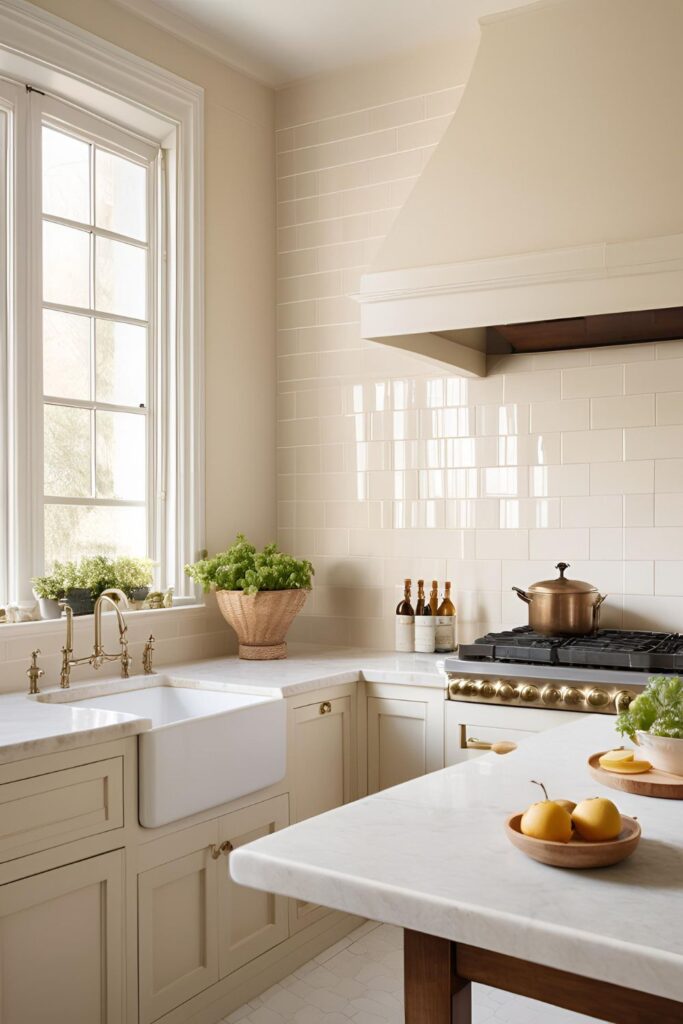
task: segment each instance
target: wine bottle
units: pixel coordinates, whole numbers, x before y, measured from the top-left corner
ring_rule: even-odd
[[[411,580],[407,578],[404,582],[404,597],[398,604],[396,610],[396,650],[403,652],[413,652],[414,648],[415,616],[411,601]]]
[[[414,648],[417,653],[433,653],[435,649],[435,640],[436,618],[432,614],[430,604],[425,600],[424,581],[418,579],[418,600],[416,605],[415,624],[415,635]]]
[[[424,580],[418,580],[418,597],[415,609],[415,615],[420,616],[425,615],[429,616],[432,614],[430,604],[425,600],[424,584]]]
[[[438,604],[438,581],[433,579],[430,595],[430,599],[429,603],[430,607],[430,611],[433,616],[437,616]]]
[[[456,610],[450,597],[451,589],[451,583],[446,581],[444,597],[437,610],[436,625],[435,650],[440,653],[452,652],[455,647],[455,636]]]

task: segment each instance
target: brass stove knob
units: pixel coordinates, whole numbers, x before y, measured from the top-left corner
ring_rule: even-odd
[[[581,691],[574,687],[567,687],[563,689],[562,694],[563,702],[568,705],[572,706],[576,706],[583,702],[584,696]]]
[[[631,691],[623,690],[617,693],[614,699],[616,712],[621,712],[627,710],[630,705],[637,695],[637,694]]]
[[[562,694],[559,688],[552,685],[548,685],[543,688],[541,695],[544,704],[551,706],[558,704],[562,698]]]
[[[469,679],[454,679],[449,684],[449,692],[452,697],[461,696],[469,696],[473,695],[475,689],[475,685],[473,681]]]
[[[596,687],[590,690],[586,698],[589,705],[594,708],[601,708],[606,706],[610,701],[610,697],[608,692],[601,688]]]
[[[476,692],[478,696],[487,699],[492,699],[496,694],[496,688],[494,684],[487,680],[476,683]]]
[[[517,688],[510,683],[500,680],[496,683],[496,693],[497,697],[504,701],[512,700],[517,694]]]
[[[521,689],[519,694],[522,701],[529,703],[539,700],[540,694],[538,687],[532,684],[526,684]]]

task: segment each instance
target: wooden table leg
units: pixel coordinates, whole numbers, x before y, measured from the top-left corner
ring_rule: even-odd
[[[404,968],[405,1024],[472,1024],[471,1001],[471,983],[457,977],[455,969],[455,944],[448,940],[409,930],[404,930]]]

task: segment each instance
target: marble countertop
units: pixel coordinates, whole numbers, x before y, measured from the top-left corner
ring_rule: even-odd
[[[357,801],[237,849],[230,857],[231,873],[237,882],[401,926],[478,946],[683,1002],[683,802],[639,797],[606,789],[591,779],[585,766],[589,754],[615,745],[614,719],[595,715],[536,734],[504,758],[489,754]],[[506,818],[538,798],[538,788],[528,781],[542,778],[552,796],[576,800],[597,794],[612,797],[624,813],[638,817],[644,835],[635,854],[622,864],[599,870],[575,871],[554,869],[528,859],[510,844],[503,829]]]
[[[286,660],[267,662],[240,661],[237,657],[226,657],[159,668],[158,675],[121,680],[96,676],[73,685],[68,691],[44,690],[40,699],[30,698],[23,692],[0,695],[0,764],[137,734],[151,728],[150,720],[123,713],[72,706],[64,702],[102,693],[170,682],[176,685],[207,686],[240,692],[246,689],[266,695],[286,697],[322,688],[361,680],[446,689],[442,656],[365,651],[358,649],[332,649],[314,645],[292,644]]]

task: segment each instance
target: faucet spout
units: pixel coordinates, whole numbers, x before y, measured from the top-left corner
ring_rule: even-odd
[[[105,659],[105,654],[102,642],[102,618],[103,604],[108,603],[116,613],[122,652],[121,656],[123,669],[127,669],[127,625],[119,607],[120,603],[124,608],[128,609],[128,600],[124,592],[117,588],[111,588],[102,592],[96,600],[94,610],[94,649],[93,664],[95,668],[99,667]],[[114,600],[115,596],[119,601]]]

